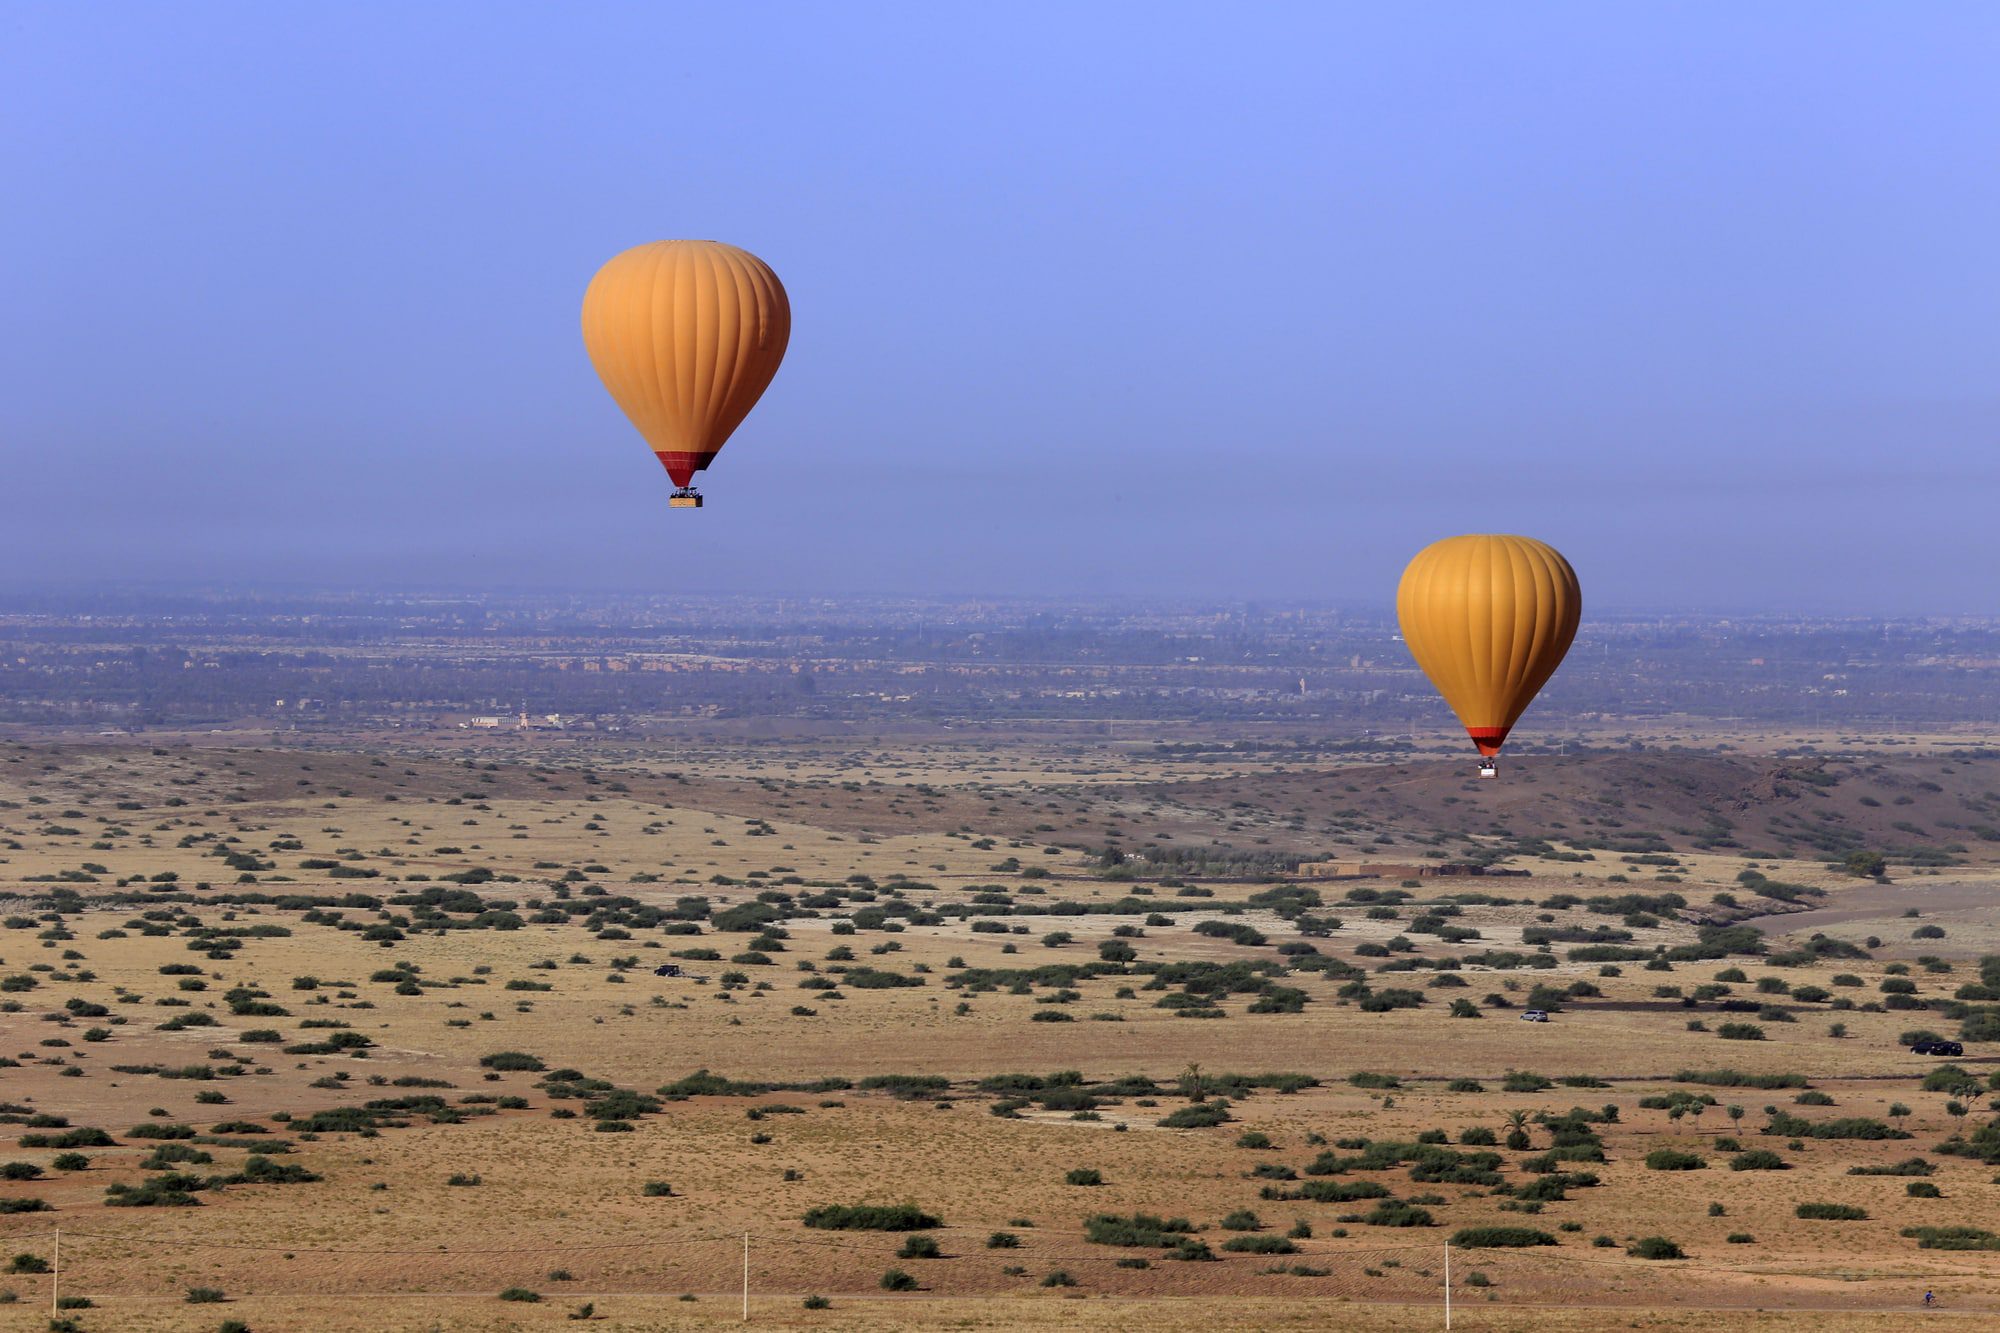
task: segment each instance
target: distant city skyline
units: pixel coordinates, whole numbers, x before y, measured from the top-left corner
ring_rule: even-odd
[[[1917,615],[1993,613],[1991,511],[2000,489],[2000,253],[2000,11],[1983,5],[1339,6],[840,7],[72,5],[16,1],[0,21],[0,327],[1,593],[203,585],[997,597],[1102,596],[1389,606],[1402,563],[1433,538],[1460,531],[1526,531],[1569,555],[1593,610]],[[765,399],[702,481],[708,509],[668,512],[669,482],[591,373],[576,325],[584,284],[619,249],[670,236],[718,237],[762,255],[792,295],[792,350]]]

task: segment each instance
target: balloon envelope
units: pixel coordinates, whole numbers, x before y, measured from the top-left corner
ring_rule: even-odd
[[[765,262],[739,248],[713,241],[669,240],[638,246],[614,257],[594,276],[583,299],[582,328],[586,349],[606,387],[680,487],[689,486],[694,472],[706,467],[764,392],[783,358],[790,332],[790,308],[783,286]]]
[[[1404,638],[1415,660],[1463,723],[1482,755],[1496,755],[1510,730],[1559,664],[1573,640],[1580,619],[1581,593],[1576,574],[1565,558],[1547,544],[1524,536],[1466,535],[1443,539],[1425,548],[1409,563],[1398,586],[1398,614]]]

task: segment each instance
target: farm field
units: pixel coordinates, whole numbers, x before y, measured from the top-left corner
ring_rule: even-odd
[[[797,1327],[1307,1327],[1337,1305],[1344,1328],[1430,1327],[1440,1318],[1449,1248],[1455,1328],[1877,1328],[1934,1290],[1946,1316],[1993,1318],[2000,1138],[1991,1123],[2000,1017],[2000,758],[1943,738],[1892,747],[1852,739],[1523,758],[1483,784],[1456,758],[1212,761],[1141,739],[777,736],[691,743],[360,735],[301,748],[273,735],[161,735],[0,743],[0,1113],[5,1119],[0,1328],[45,1326],[60,1226],[62,1315],[87,1328],[517,1328],[589,1318],[611,1328],[740,1321],[746,1255],[754,1319]],[[1959,1059],[1911,1055],[1909,1038],[1969,1038]],[[1336,878],[1316,861],[1391,867]]]

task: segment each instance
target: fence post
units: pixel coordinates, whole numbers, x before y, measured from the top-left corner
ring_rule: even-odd
[[[750,1235],[746,1232],[743,1239],[742,1317],[742,1321],[748,1322],[749,1314],[750,1245]]]
[[[1444,1256],[1444,1305],[1445,1327],[1448,1333],[1451,1327],[1451,1291],[1450,1258],[1451,1247],[1447,1240]]]
[[[54,1240],[54,1254],[52,1272],[51,1297],[51,1311],[52,1319],[58,1317],[59,1305],[60,1261],[60,1229],[58,1225],[55,1229]]]

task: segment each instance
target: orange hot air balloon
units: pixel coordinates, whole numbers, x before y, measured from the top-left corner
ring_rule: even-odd
[[[790,307],[783,285],[762,259],[734,246],[706,240],[668,240],[637,246],[614,257],[592,278],[583,300],[582,330],[587,352],[607,389],[648,443],[675,483],[674,507],[699,507],[702,499],[690,489],[694,473],[707,467],[768,386],[785,354],[790,332]]]
[[[1512,535],[1465,535],[1439,540],[1418,553],[1406,568],[1398,588],[1397,607],[1403,635],[1413,657],[1462,722],[1487,763],[1481,771],[1487,776],[1505,737],[1565,656],[1579,625],[1582,593],[1574,570],[1562,555],[1541,541]]]

